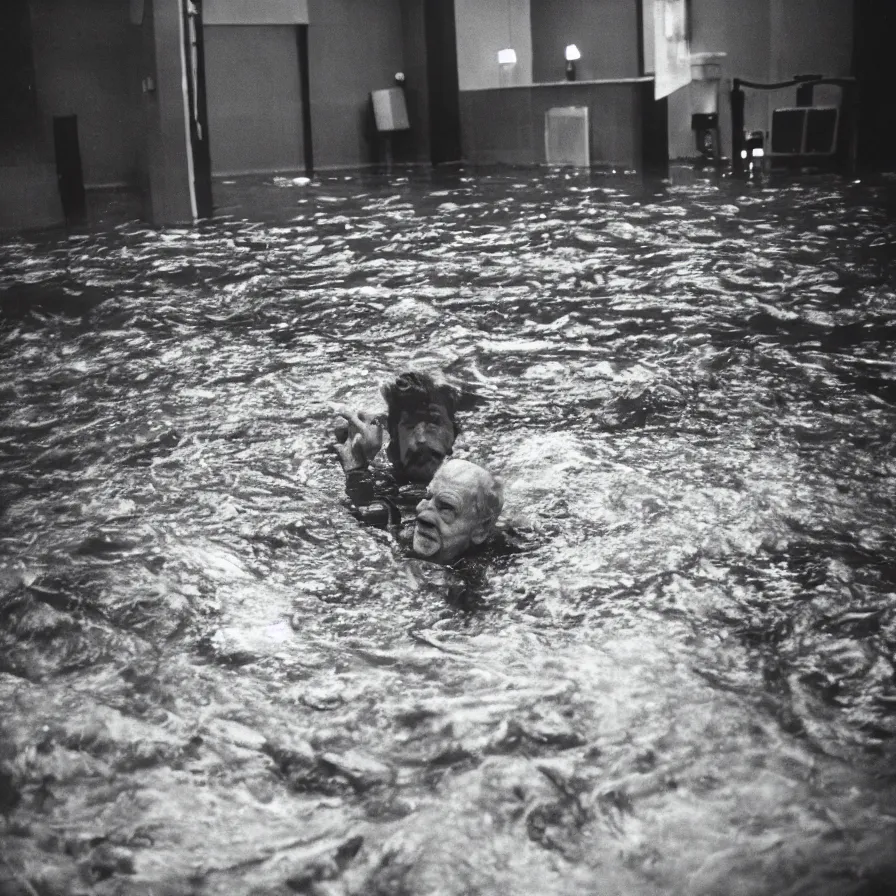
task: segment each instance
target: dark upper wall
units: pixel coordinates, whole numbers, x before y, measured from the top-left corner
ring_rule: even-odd
[[[140,79],[133,62],[140,57],[140,29],[130,23],[129,6],[121,0],[31,0],[31,24],[36,93],[44,144],[52,146],[52,117],[58,115],[77,115],[81,156],[85,185],[137,183],[140,164],[142,121]]]
[[[350,166],[376,161],[377,151],[369,95],[372,90],[394,87],[394,74],[404,68],[402,33],[403,24],[400,0],[309,0],[309,72],[313,145],[315,168]]]
[[[637,77],[640,73],[638,69],[639,49],[637,0],[531,0],[532,58],[533,82],[540,83],[563,80],[565,76],[565,46],[575,43],[581,52],[581,59],[576,63],[578,80]]]

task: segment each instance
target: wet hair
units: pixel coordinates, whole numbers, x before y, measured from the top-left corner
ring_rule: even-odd
[[[479,520],[487,523],[490,534],[491,533],[503,508],[504,499],[502,479],[494,476],[483,468],[483,477],[485,481],[485,487],[482,493],[477,492],[474,502],[474,509]]]
[[[444,407],[457,436],[458,426],[455,417],[459,395],[455,388],[446,383],[437,383],[431,375],[422,372],[408,371],[398,375],[395,380],[384,384],[381,388],[381,393],[386,402],[388,410],[386,422],[386,427],[390,440],[387,450],[387,455],[396,468],[401,466],[398,442],[398,425],[403,412],[412,412],[418,409],[425,409],[431,404],[438,404]]]
[[[474,471],[480,487],[474,491],[472,506],[477,520],[486,524],[490,534],[494,529],[503,507],[504,499],[502,480],[480,464],[464,460],[448,459],[436,475],[445,475],[449,469],[455,466]]]

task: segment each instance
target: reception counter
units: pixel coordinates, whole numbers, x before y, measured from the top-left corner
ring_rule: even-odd
[[[629,170],[656,170],[668,165],[667,109],[665,100],[655,101],[653,77],[608,80],[567,81],[460,91],[461,138],[464,160],[473,164],[494,164],[540,165],[546,163],[545,136],[545,112],[554,107],[583,106],[589,109],[590,164]]]

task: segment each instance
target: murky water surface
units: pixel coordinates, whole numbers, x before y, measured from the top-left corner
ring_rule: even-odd
[[[271,894],[809,894],[891,893],[896,879],[896,535],[896,264],[895,184],[816,179],[735,185],[726,180],[654,185],[583,174],[509,172],[379,177],[371,175],[218,187],[219,202],[241,211],[189,229],[152,230],[130,223],[89,235],[9,239],[0,248],[0,501],[0,816],[2,893]],[[360,527],[342,505],[342,473],[326,446],[330,400],[381,409],[377,382],[411,365],[440,370],[475,395],[455,454],[484,462],[506,479],[505,523],[525,532],[529,551],[495,563],[474,606],[452,602],[447,575],[406,558],[387,534]]]

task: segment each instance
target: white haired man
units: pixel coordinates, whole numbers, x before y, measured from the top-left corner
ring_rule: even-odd
[[[416,556],[441,564],[450,564],[472,549],[483,546],[492,535],[503,505],[503,490],[500,482],[485,468],[464,460],[452,459],[444,462],[438,469],[429,484],[425,497],[417,504],[412,546]]]

